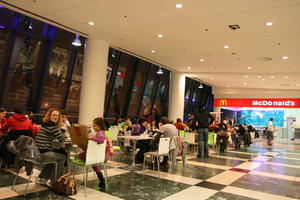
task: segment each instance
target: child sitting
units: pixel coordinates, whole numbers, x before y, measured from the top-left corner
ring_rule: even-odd
[[[97,118],[93,120],[92,127],[95,131],[97,133],[92,136],[90,134],[87,138],[94,141],[100,144],[104,143],[106,139],[107,143],[106,154],[106,158],[108,158],[108,153],[110,157],[113,152],[112,151],[112,147],[111,143],[108,139],[105,134],[106,127],[105,126],[105,122],[103,118]],[[105,180],[103,175],[101,171],[100,170],[99,166],[95,165],[92,166],[92,167],[96,173],[98,178],[99,178],[100,183],[99,184],[100,189],[105,189]],[[82,152],[78,155],[80,159],[85,160],[86,156],[86,152]],[[110,152],[107,152],[108,151]]]

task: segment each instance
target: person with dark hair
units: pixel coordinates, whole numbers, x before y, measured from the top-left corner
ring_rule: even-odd
[[[204,106],[200,106],[199,111],[199,112],[194,114],[195,118],[193,124],[194,129],[197,130],[198,134],[198,152],[197,157],[203,157],[203,152],[202,147],[203,149],[203,142],[204,144],[204,156],[206,157],[210,156],[208,154],[208,128],[214,121],[214,117],[206,110]]]
[[[120,126],[118,125],[122,123],[122,118],[119,116],[117,116],[117,117],[113,123],[114,126]]]
[[[68,113],[65,111],[61,111],[61,118],[60,127],[64,135],[66,141],[67,140],[71,140],[69,132],[67,128],[69,126],[71,126],[70,122],[68,120]]]
[[[49,109],[43,119],[43,123],[39,130],[35,141],[41,154],[42,160],[45,161],[53,161],[57,162],[57,178],[63,175],[65,171],[65,167],[64,166],[67,158],[65,153],[62,148],[63,148],[64,136],[60,128],[60,117],[61,117],[59,109]],[[55,169],[53,164],[48,164],[42,168],[41,172],[36,182],[37,183],[43,185],[47,185],[51,186],[51,181],[55,181]]]
[[[274,134],[275,128],[273,124],[273,118],[270,118],[269,123],[268,121],[267,131],[267,135],[268,145],[272,146],[270,145],[272,145],[272,141],[274,138]]]
[[[138,163],[142,163],[144,159],[144,153],[149,151],[150,149],[150,141],[148,140],[139,140],[136,145],[137,148],[139,148],[139,150],[136,155],[136,162]],[[138,123],[134,125],[132,133],[132,135],[136,136],[140,136],[141,135],[147,131],[147,120],[144,118],[140,118]]]
[[[185,130],[185,128],[183,124],[181,119],[179,118],[178,117],[175,124],[174,122],[175,127],[179,130]]]
[[[220,148],[220,152],[223,153],[224,153],[227,147],[228,141],[229,136],[227,132],[228,130],[228,123],[227,125],[228,121],[226,120],[222,120],[224,121],[220,123],[219,126],[217,133],[217,137],[216,141],[217,144]]]
[[[139,136],[140,135],[144,133],[147,129],[147,120],[143,118],[140,118],[138,122],[139,123],[134,124],[132,133],[131,135]]]
[[[92,136],[90,134],[88,139],[89,139],[101,144],[105,142],[106,138],[105,131],[106,130],[105,121],[103,118],[95,118],[93,121],[92,126],[95,132],[97,133]],[[99,185],[98,185],[100,189],[104,189],[105,187],[105,180],[103,175],[98,165],[93,165],[92,167],[93,169],[96,173],[99,180]],[[82,160],[85,160],[86,158],[86,151],[83,152],[79,154],[79,158]]]

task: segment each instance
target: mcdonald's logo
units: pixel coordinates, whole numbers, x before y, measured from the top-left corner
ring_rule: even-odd
[[[224,100],[220,100],[220,106],[227,106],[227,100],[223,99]]]

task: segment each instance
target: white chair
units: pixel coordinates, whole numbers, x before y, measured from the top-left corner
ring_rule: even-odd
[[[105,160],[106,143],[106,139],[103,144],[99,144],[91,140],[89,140],[86,154],[86,159],[85,161],[78,159],[71,160],[71,163],[77,165],[82,166],[84,169],[84,180],[85,198],[86,196],[86,185],[88,177],[88,167],[92,165],[98,164],[102,164],[104,169],[105,183],[106,189],[107,191],[107,172]]]
[[[196,135],[195,133],[190,132],[186,132],[185,135],[185,140],[188,144],[190,147],[190,145],[193,146],[193,153],[195,152],[195,148],[199,145],[198,144],[195,139]]]
[[[153,162],[155,157],[157,158],[158,171],[160,171],[160,159],[159,161],[160,156],[168,156],[170,160],[169,150],[170,148],[170,139],[169,137],[167,138],[160,138],[158,150],[157,152],[148,152],[144,153],[143,169],[145,168],[145,164],[146,156],[149,155],[151,156],[152,160]],[[153,171],[155,165],[153,163]]]

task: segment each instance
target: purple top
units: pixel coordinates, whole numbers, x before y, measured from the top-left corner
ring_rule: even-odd
[[[105,132],[102,130],[98,131],[95,135],[92,136],[92,140],[98,143],[104,143],[105,139],[106,139]]]
[[[139,136],[146,131],[146,127],[144,126],[139,125],[141,124],[135,124],[133,128],[132,134],[130,135]]]

